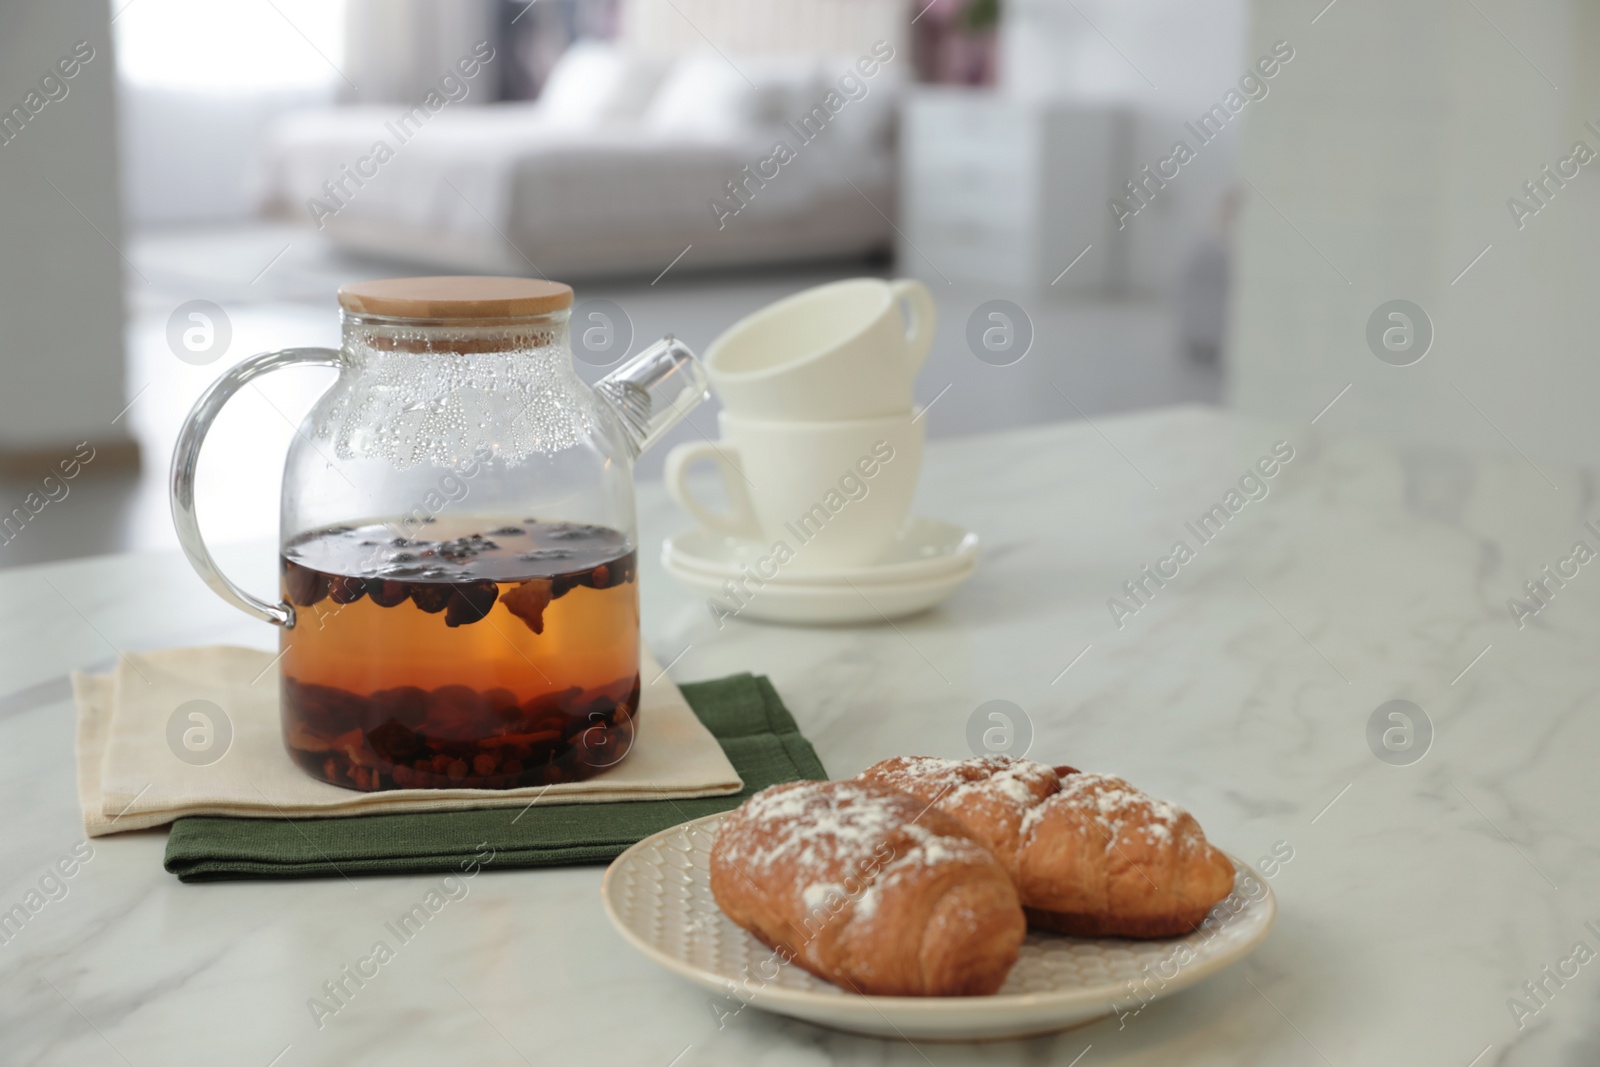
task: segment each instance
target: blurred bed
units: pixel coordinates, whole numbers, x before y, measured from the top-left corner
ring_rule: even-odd
[[[580,41],[561,57],[536,102],[443,107],[403,143],[390,131],[404,105],[321,108],[284,117],[269,135],[260,183],[264,204],[277,214],[315,221],[341,248],[443,269],[576,276],[659,272],[681,255],[684,269],[860,255],[889,247],[893,234],[896,100],[910,76],[907,7],[898,0],[628,0],[616,42]],[[359,187],[342,176],[382,139],[393,151]],[[343,182],[337,200],[328,195],[327,182]]]

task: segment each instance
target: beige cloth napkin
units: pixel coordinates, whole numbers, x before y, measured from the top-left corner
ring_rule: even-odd
[[[310,778],[289,759],[282,740],[275,659],[269,652],[215,645],[125,656],[110,675],[73,674],[78,712],[78,787],[87,835],[95,836],[162,825],[182,816],[309,817],[517,806],[702,797],[737,793],[743,784],[717,741],[702,724],[647,649],[643,651],[639,726],[631,752],[614,767],[587,781],[506,790],[413,789],[360,793]],[[168,742],[169,721],[181,704],[204,699],[224,710],[233,731],[224,756],[204,766],[179,760]]]

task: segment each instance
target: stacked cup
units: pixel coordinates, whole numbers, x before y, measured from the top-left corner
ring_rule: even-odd
[[[708,347],[703,362],[722,404],[720,441],[682,444],[666,457],[667,490],[705,529],[668,541],[663,559],[669,571],[696,589],[719,590],[729,613],[790,621],[851,621],[885,614],[856,595],[864,583],[895,604],[928,598],[930,573],[970,575],[976,538],[952,536],[947,524],[908,519],[921,465],[925,423],[913,406],[911,389],[932,342],[937,312],[930,293],[919,281],[859,278],[824,285],[788,297],[741,320]],[[730,507],[713,510],[692,494],[688,469],[703,460],[716,466]]]

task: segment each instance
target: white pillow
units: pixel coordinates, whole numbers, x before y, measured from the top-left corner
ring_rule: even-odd
[[[743,115],[746,121],[764,127],[780,127],[785,121],[797,120],[821,102],[827,90],[822,62],[818,57],[809,55],[771,55],[739,59],[740,68],[756,87],[747,97]]]
[[[737,133],[748,125],[747,117],[755,90],[730,62],[715,52],[703,52],[688,56],[675,65],[646,109],[642,120],[645,127],[657,133],[722,137]]]
[[[843,153],[887,151],[890,146],[900,97],[904,88],[900,72],[883,67],[871,79],[861,76],[850,56],[824,59],[824,75],[818,100],[833,92],[846,102],[831,124],[833,134],[829,140]]]
[[[634,119],[641,114],[664,73],[662,63],[630,54],[605,41],[579,40],[561,55],[546,81],[538,100],[541,113],[553,124],[568,128],[589,126]]]

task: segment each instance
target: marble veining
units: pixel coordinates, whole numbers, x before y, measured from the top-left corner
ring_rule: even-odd
[[[645,636],[680,682],[745,670],[769,674],[834,775],[847,776],[892,753],[967,756],[967,718],[987,699],[1012,700],[1032,722],[1032,757],[1120,774],[1194,812],[1214,841],[1269,874],[1281,911],[1274,934],[1249,962],[1132,1016],[1033,1041],[986,1046],[911,1046],[835,1033],[748,1010],[720,1025],[705,996],[633,953],[610,928],[598,903],[600,868],[482,872],[333,1015],[317,1020],[307,1004],[438,876],[184,886],[161,870],[161,831],[100,838],[61,890],[0,944],[0,1063],[258,1064],[506,1062],[649,1065],[990,1064],[1296,1064],[1589,1065],[1600,1047],[1600,968],[1583,966],[1521,1028],[1508,1004],[1537,975],[1600,925],[1598,673],[1600,571],[1585,569],[1520,630],[1505,602],[1599,515],[1591,472],[1336,435],[1313,425],[1266,425],[1189,407],[930,444],[916,510],[974,528],[990,550],[972,581],[939,610],[889,626],[800,629],[732,619],[724,625],[660,571],[654,547],[688,524],[654,483],[640,488]],[[144,554],[0,571],[0,795],[10,816],[0,842],[0,909],[11,909],[82,841],[73,782],[73,715],[61,678],[129,651],[224,641],[271,647],[275,635],[212,597],[177,554]],[[1106,603],[1280,439],[1296,459],[1119,628]],[[1409,767],[1381,762],[1366,741],[1372,711],[1395,697],[1416,702],[1433,722],[1432,749]],[[272,586],[272,546],[242,544],[218,552],[224,567],[257,590]]]

